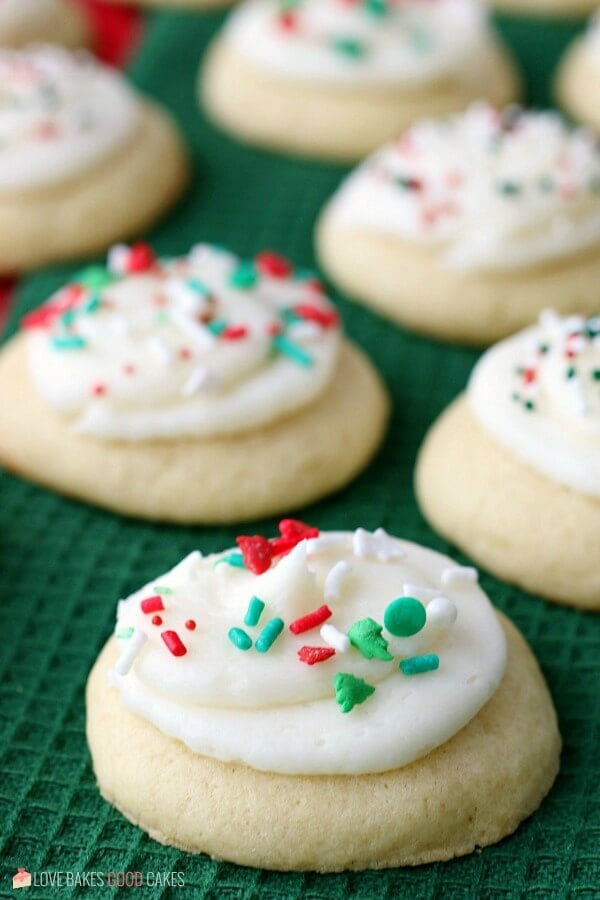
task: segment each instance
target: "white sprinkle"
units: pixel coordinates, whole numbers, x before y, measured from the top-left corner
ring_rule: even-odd
[[[448,628],[456,621],[457,615],[457,608],[453,601],[444,596],[438,595],[427,604],[426,611],[426,620],[428,624],[441,628]]]
[[[297,340],[314,340],[320,338],[323,333],[323,329],[314,322],[298,322],[291,325],[288,329],[290,336]]]
[[[388,535],[383,528],[379,528],[373,533],[369,532],[359,527],[354,533],[353,538],[353,551],[355,556],[362,557],[374,557],[381,561],[387,561],[391,559],[403,559],[406,555],[396,539]]]
[[[422,601],[425,600],[430,600],[438,596],[439,596],[439,589],[434,589],[418,585],[405,583],[403,586],[403,596],[413,597]]]
[[[478,573],[477,568],[465,566],[454,566],[445,568],[441,576],[441,585],[450,585],[459,582],[464,581],[473,583],[477,583],[478,579]]]
[[[126,274],[130,252],[129,247],[123,244],[119,244],[112,247],[109,251],[107,257],[107,269],[113,274],[118,275],[122,275]]]
[[[119,659],[115,665],[115,672],[123,676],[127,675],[131,668],[137,655],[147,640],[147,635],[140,628],[135,628],[132,636],[128,639]]]
[[[215,344],[216,340],[215,336],[201,323],[189,317],[186,313],[174,307],[170,312],[171,319],[186,335],[194,341],[199,348],[203,349],[207,349],[211,347]]]
[[[155,335],[147,339],[146,344],[147,348],[154,357],[165,366],[170,366],[173,360],[173,355],[171,350],[162,338]]]
[[[350,647],[350,641],[347,635],[336,628],[332,625],[328,624],[324,624],[320,630],[321,637],[326,644],[342,654],[348,651]]]
[[[163,291],[169,300],[176,304],[183,313],[190,315],[196,315],[202,309],[206,307],[208,300],[207,296],[200,288],[195,286],[193,280],[184,281],[180,279],[173,278],[166,281],[163,287]]]
[[[329,571],[325,579],[324,591],[325,599],[334,601],[339,599],[342,581],[345,579],[351,570],[349,563],[344,560],[339,560]]]
[[[182,396],[187,397],[191,397],[202,389],[209,389],[216,388],[219,384],[218,378],[206,368],[199,365],[191,374],[183,386],[181,392]]]

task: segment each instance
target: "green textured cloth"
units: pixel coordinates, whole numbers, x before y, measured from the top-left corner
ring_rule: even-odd
[[[196,546],[210,552],[232,544],[236,528],[199,529],[161,526],[126,520],[60,497],[0,472],[0,653],[2,730],[0,740],[0,896],[13,896],[9,881],[18,866],[41,870],[183,872],[187,896],[214,898],[339,898],[588,897],[600,897],[599,715],[600,619],[548,604],[482,574],[482,583],[495,603],[520,626],[541,662],[556,703],[565,744],[561,772],[551,793],[537,813],[501,844],[452,862],[410,869],[325,876],[254,871],[163,848],[128,823],[99,797],[94,781],[84,733],[84,687],[87,674],[113,625],[116,600],[168,568]],[[157,14],[150,18],[146,38],[131,69],[135,82],[172,108],[188,137],[197,164],[194,185],[183,205],[150,236],[159,252],[176,254],[200,239],[226,244],[245,255],[264,247],[275,247],[303,266],[314,264],[310,232],[316,215],[344,170],[296,161],[246,149],[214,131],[197,112],[194,93],[196,66],[204,47],[222,20],[220,15],[196,16]],[[384,527],[391,532],[454,553],[422,520],[413,497],[412,472],[416,451],[430,423],[464,385],[477,354],[413,337],[340,298],[348,333],[367,350],[387,381],[395,404],[389,435],[376,462],[345,491],[302,512],[303,518],[324,528]],[[532,102],[550,103],[550,76],[560,53],[578,26],[510,21],[502,27],[526,69]],[[23,283],[12,327],[21,313],[44,300],[74,269],[65,266],[30,277]],[[110,887],[87,890],[38,888],[23,896],[107,896]],[[160,897],[160,887],[135,888],[134,897]],[[274,520],[256,523],[257,531],[274,532]],[[183,889],[165,888],[163,896],[176,896]]]

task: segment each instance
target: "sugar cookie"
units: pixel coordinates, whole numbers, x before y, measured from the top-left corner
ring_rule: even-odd
[[[497,575],[554,601],[590,609],[600,609],[600,340],[600,317],[585,320],[581,317],[561,318],[546,312],[539,324],[497,345],[483,356],[472,374],[466,396],[460,397],[432,428],[420,453],[416,476],[417,493],[424,514],[436,529]]]
[[[600,150],[589,132],[570,129],[556,113],[532,113],[510,108],[501,113],[479,103],[458,117],[424,121],[369,158],[348,177],[323,212],[317,229],[317,247],[322,265],[335,283],[351,296],[416,331],[444,339],[476,344],[489,343],[531,323],[549,303],[564,313],[597,311],[600,274]]]
[[[133,235],[151,225],[180,196],[188,177],[188,160],[175,126],[165,111],[135,93],[122,76],[83,53],[69,54],[66,50],[44,46],[21,51],[0,51],[0,80],[4,89],[0,101],[0,273],[12,273],[63,259],[104,251],[113,241]]]
[[[590,21],[589,26],[583,37],[575,41],[569,49],[559,70],[557,85],[557,95],[560,105],[575,119],[600,132],[600,13]]]
[[[56,489],[130,515],[183,522],[239,521],[280,512],[283,506],[301,506],[347,484],[366,464],[380,443],[387,420],[387,394],[371,364],[357,348],[343,340],[337,314],[324,295],[320,283],[309,273],[295,272],[286,260],[270,251],[244,262],[227,251],[204,244],[196,246],[187,257],[160,261],[146,245],[113,248],[107,266],[88,269],[23,321],[25,330],[0,353],[0,460],[10,469]]]
[[[90,675],[87,692],[87,734],[100,792],[127,817],[161,842],[246,865],[275,869],[331,871],[410,865],[448,859],[502,839],[539,806],[558,771],[560,740],[552,701],[533,655],[514,625],[497,614],[477,583],[477,572],[423,547],[391,537],[384,530],[323,533],[288,518],[280,524],[280,538],[238,537],[239,548],[203,558],[198,551],[118,605],[116,629]],[[332,595],[332,572],[345,571]],[[439,618],[442,605],[453,614]]]
[[[45,43],[58,44],[71,48],[86,46],[90,40],[89,27],[78,5],[70,0],[0,0],[0,47],[16,48],[35,43]]]
[[[419,0],[343,3],[338,0],[300,0],[291,6],[281,0],[246,0],[231,13],[222,35],[214,43],[203,69],[200,87],[204,104],[216,122],[241,139],[275,149],[312,157],[344,161],[356,161],[423,115],[455,112],[483,94],[493,103],[502,104],[514,99],[519,88],[513,64],[492,31],[482,6],[474,0]]]

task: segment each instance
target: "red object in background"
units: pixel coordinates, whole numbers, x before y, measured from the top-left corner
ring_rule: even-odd
[[[100,0],[76,0],[85,8],[90,20],[94,36],[94,52],[105,62],[118,66],[124,66],[131,56],[141,36],[143,21],[139,11],[126,5],[121,6],[105,3]],[[8,316],[16,279],[0,278],[0,336]]]

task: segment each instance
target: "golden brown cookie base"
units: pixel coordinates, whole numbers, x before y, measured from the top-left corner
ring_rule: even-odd
[[[518,459],[485,432],[470,411],[466,397],[461,395],[445,412],[430,430],[420,451],[416,471],[416,489],[421,509],[433,527],[479,563],[499,577],[556,602],[592,610],[600,610],[600,501],[552,481]]]
[[[272,774],[194,754],[185,746],[122,706],[117,690],[106,685],[106,672],[116,659],[115,641],[109,641],[91,673],[87,689],[87,735],[100,792],[130,820],[160,842],[244,865],[273,869],[330,871],[415,865],[459,856],[498,841],[511,832],[540,805],[558,773],[561,742],[552,701],[534,656],[516,628],[501,615],[508,641],[508,668],[499,689],[476,717],[448,742],[405,768],[374,775],[354,776],[288,776]],[[332,715],[339,715],[332,697]]]
[[[334,381],[317,401],[297,414],[254,432],[226,438],[129,442],[97,439],[74,432],[66,420],[49,409],[35,392],[25,365],[24,340],[22,336],[10,342],[0,354],[0,461],[6,468],[53,489],[124,514],[156,520],[207,523],[237,522],[282,513],[309,503],[346,485],[372,458],[382,439],[388,419],[388,399],[381,381],[368,359],[354,346],[346,343]]]

